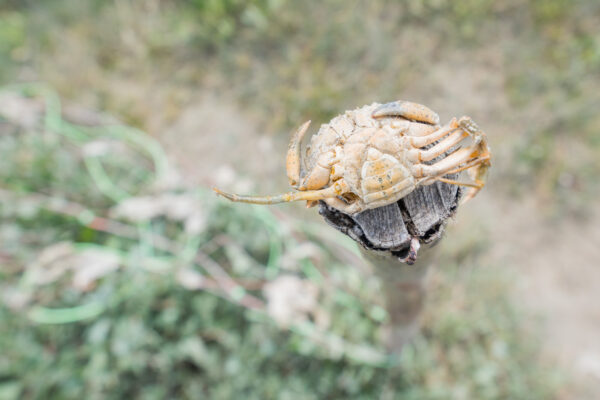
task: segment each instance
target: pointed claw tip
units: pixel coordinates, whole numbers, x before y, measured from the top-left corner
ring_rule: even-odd
[[[221,190],[216,187],[213,187],[212,189],[218,196],[222,196],[223,197],[231,200],[232,199],[232,195]]]

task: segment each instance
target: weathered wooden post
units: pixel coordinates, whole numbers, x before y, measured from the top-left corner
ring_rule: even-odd
[[[397,258],[389,254],[380,255],[361,248],[364,257],[373,267],[375,272],[381,281],[386,308],[389,316],[389,321],[385,330],[385,341],[388,348],[391,352],[399,353],[403,347],[413,336],[417,332],[419,325],[419,319],[425,302],[426,294],[425,280],[431,264],[436,249],[432,248],[426,251],[425,257],[420,257],[415,264],[410,265],[399,262]]]
[[[436,184],[419,188],[409,195],[396,203],[383,207],[366,211],[352,217],[321,203],[320,213],[330,225],[348,235],[358,243],[364,259],[371,264],[375,273],[380,278],[389,319],[385,334],[386,345],[390,351],[398,354],[418,329],[420,315],[424,305],[426,294],[426,276],[435,259],[437,242],[441,239],[447,221],[456,211],[462,191],[456,186],[443,183]]]

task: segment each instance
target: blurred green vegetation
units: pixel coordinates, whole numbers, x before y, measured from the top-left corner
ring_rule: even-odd
[[[19,59],[22,55],[20,52],[25,39],[25,21],[23,15],[14,11],[3,12],[0,7],[0,81],[13,71],[13,64],[18,63]]]
[[[378,283],[352,259],[352,244],[304,221],[266,209],[224,204],[202,189],[191,188],[171,177],[173,172],[155,139],[175,121],[198,92],[216,93],[234,99],[262,130],[277,136],[309,118],[321,122],[349,107],[411,95],[446,112],[468,112],[488,130],[495,157],[491,189],[540,198],[560,215],[582,214],[597,197],[600,150],[600,38],[598,34],[600,3],[592,0],[345,1],[299,2],[289,0],[49,1],[0,1],[0,83],[45,81],[70,103],[108,112],[151,135],[114,123],[76,123],[65,117],[53,92],[34,85],[5,90],[21,112],[16,119],[0,110],[0,214],[0,398],[206,397],[211,398],[409,398],[547,399],[557,395],[560,382],[539,354],[538,334],[508,295],[512,277],[479,269],[477,254],[491,245],[477,239],[445,251],[446,267],[436,273],[423,331],[399,361],[385,358],[377,335],[386,317],[378,303]],[[314,316],[283,329],[264,310],[263,286],[283,275],[293,275],[318,287],[321,321]],[[100,260],[101,274],[82,286],[74,284],[76,272],[44,257],[81,261],[90,253]],[[158,205],[173,199],[194,204],[196,221],[170,215]],[[473,79],[498,85],[474,84],[457,79],[464,67]],[[199,279],[198,288],[184,287],[179,274]],[[217,265],[201,263],[194,256],[198,248]],[[239,284],[220,282],[218,266]],[[53,272],[39,277],[41,264]],[[306,256],[297,256],[297,248],[309,249]],[[150,212],[135,219],[135,209]]]
[[[258,207],[233,206],[170,178],[170,168],[156,143],[135,129],[109,123],[93,126],[78,125],[63,118],[57,98],[44,87],[29,86],[0,91],[0,103],[6,107],[0,118],[1,181],[0,270],[0,394],[2,398],[199,398],[291,398],[295,399],[400,397],[409,399],[464,398],[548,399],[558,388],[558,376],[540,358],[530,324],[523,324],[517,307],[505,296],[510,277],[482,271],[465,277],[458,265],[469,268],[463,256],[481,243],[467,243],[468,250],[456,246],[445,255],[446,268],[436,274],[422,332],[399,361],[385,354],[378,333],[387,317],[379,302],[379,284],[359,260],[353,243],[316,225]],[[282,328],[273,319],[261,288],[283,276],[295,276],[318,290],[318,300],[307,315]],[[173,204],[188,204],[186,215],[168,214]]]

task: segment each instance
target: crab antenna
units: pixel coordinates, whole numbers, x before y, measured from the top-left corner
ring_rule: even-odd
[[[212,188],[216,193],[234,202],[239,202],[257,204],[274,204],[297,201],[308,200],[320,200],[335,197],[340,193],[340,189],[339,185],[334,185],[327,188],[320,190],[303,191],[295,192],[290,192],[273,196],[253,196],[233,194],[224,192],[217,188]]]

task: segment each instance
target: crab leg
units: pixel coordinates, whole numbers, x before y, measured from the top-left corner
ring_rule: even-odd
[[[437,144],[431,148],[427,150],[417,150],[415,155],[419,158],[414,161],[429,161],[443,154],[460,142],[465,138],[469,136],[469,134],[463,131],[455,131]]]
[[[459,149],[442,160],[432,165],[418,164],[414,165],[414,172],[416,177],[435,177],[443,175],[449,171],[458,167],[463,163],[468,161],[473,158],[478,157],[478,151],[470,148],[465,148],[463,149]]]
[[[465,195],[461,202],[462,205],[471,199],[484,187],[485,183],[485,176],[490,165],[490,155],[488,151],[485,159],[481,163],[475,167],[475,170],[473,174],[469,174],[470,176],[475,182],[479,186],[475,188],[470,189]],[[471,172],[471,170],[467,172]]]
[[[474,167],[483,163],[489,163],[490,158],[489,154],[485,155],[486,154],[474,159],[458,168],[448,171],[444,174],[448,175],[458,173],[463,171]]]
[[[442,177],[435,179],[437,180],[444,183],[457,185],[460,186],[464,186],[472,188],[480,189],[484,186],[483,182],[477,183],[465,182],[448,179]]]
[[[441,177],[436,178],[436,180],[446,183],[451,184],[470,187],[470,188],[465,195],[461,201],[461,205],[465,203],[474,197],[485,185],[485,183],[483,179],[489,165],[488,159],[483,160],[478,159],[479,164],[473,168],[477,169],[476,170],[474,182],[464,182],[448,179]]]
[[[445,172],[445,175],[454,174],[466,170],[468,170],[470,178],[472,178],[474,182],[467,182],[450,179],[439,176],[435,180],[449,184],[451,184],[470,187],[470,188],[462,199],[461,204],[465,203],[474,197],[485,185],[485,175],[490,165],[490,160],[491,156],[489,150],[485,144],[483,144],[483,149],[479,148],[479,149],[484,151],[475,158],[456,168]]]
[[[412,137],[409,139],[412,146],[420,148],[433,143],[441,139],[458,128],[458,123],[454,117],[449,123],[449,124],[429,134],[424,136]]]
[[[297,131],[292,135],[287,152],[286,163],[286,170],[290,185],[293,187],[297,187],[300,183],[301,167],[301,142],[311,122],[310,120],[299,127]]]
[[[339,180],[331,186],[321,190],[315,190],[294,192],[290,192],[274,196],[252,196],[233,194],[221,191],[220,189],[214,188],[213,189],[217,194],[235,202],[239,202],[257,204],[273,204],[305,200],[323,200],[329,198],[335,197],[349,191],[347,184],[343,180]]]

